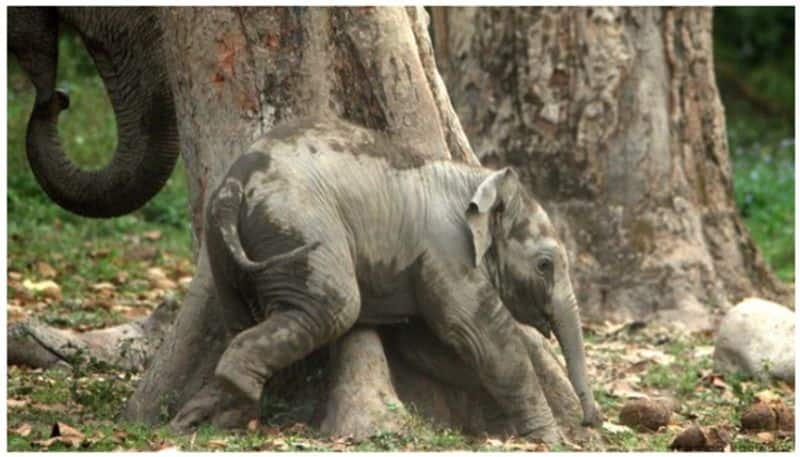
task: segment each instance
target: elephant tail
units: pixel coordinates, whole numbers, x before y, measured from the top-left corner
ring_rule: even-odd
[[[298,259],[321,244],[318,241],[298,247],[282,254],[276,255],[264,260],[256,261],[249,258],[242,245],[238,230],[238,218],[243,198],[243,190],[241,182],[228,176],[212,198],[209,211],[209,218],[210,226],[218,230],[230,254],[242,270],[250,272],[269,270]]]

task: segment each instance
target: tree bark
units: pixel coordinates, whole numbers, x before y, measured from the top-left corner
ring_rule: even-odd
[[[156,423],[169,419],[174,427],[184,428],[208,421],[221,426],[243,426],[259,412],[221,390],[212,374],[226,343],[217,313],[223,303],[217,302],[202,241],[204,207],[209,194],[234,160],[255,140],[283,121],[321,112],[382,131],[423,158],[441,158],[477,162],[465,136],[434,63],[433,51],[427,31],[427,16],[422,8],[364,8],[178,8],[161,10],[166,50],[176,100],[182,149],[191,188],[193,235],[199,247],[198,270],[170,333],[155,354],[124,415],[127,419]],[[402,427],[404,408],[393,405],[413,403],[441,424],[473,430],[505,429],[505,418],[497,414],[499,407],[476,385],[458,386],[458,379],[434,379],[400,359],[409,348],[444,355],[449,364],[455,361],[419,324],[379,338],[385,329],[358,328],[333,344],[327,380],[330,387],[309,419],[329,434],[365,436],[387,429]],[[548,403],[567,430],[581,419],[577,400],[547,342],[530,334],[530,354],[541,377],[547,380]],[[282,370],[267,386],[267,398],[273,385],[302,385],[309,366]],[[412,394],[415,382],[427,382],[427,397]],[[447,399],[435,408],[428,407],[440,399]],[[428,335],[423,346],[416,337]],[[430,363],[445,363],[433,357]]]
[[[486,166],[513,165],[548,210],[570,252],[577,292],[584,316],[600,319],[655,319],[678,322],[693,328],[708,328],[715,321],[711,317],[747,295],[757,295],[789,304],[794,292],[772,274],[742,222],[734,203],[724,114],[714,76],[710,8],[583,8],[529,7],[523,8],[433,8],[437,53],[451,99],[477,155]]]

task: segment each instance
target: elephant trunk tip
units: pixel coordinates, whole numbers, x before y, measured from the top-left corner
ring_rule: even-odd
[[[56,120],[60,112],[69,108],[70,104],[70,98],[66,91],[59,89],[54,91],[51,97],[35,107],[35,113],[48,120]]]

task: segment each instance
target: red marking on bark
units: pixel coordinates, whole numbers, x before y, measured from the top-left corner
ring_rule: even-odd
[[[236,99],[236,103],[239,108],[243,111],[248,112],[252,112],[257,110],[258,104],[258,100],[254,98],[249,94],[242,92],[237,95]]]
[[[217,45],[217,63],[218,71],[222,73],[224,76],[233,77],[235,73],[236,56],[240,50],[244,48],[245,42],[243,38],[239,34],[235,35],[226,35]]]
[[[279,45],[279,40],[275,33],[270,33],[265,37],[264,42],[266,46],[267,47],[273,49],[277,48]]]

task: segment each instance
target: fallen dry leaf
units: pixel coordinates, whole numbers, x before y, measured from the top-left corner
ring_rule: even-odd
[[[771,444],[775,442],[776,438],[774,434],[770,432],[761,432],[756,434],[756,437],[759,442],[763,444]]]
[[[151,241],[156,241],[160,239],[161,237],[161,232],[158,230],[154,230],[152,231],[148,231],[143,234],[144,238],[145,238]]]
[[[262,450],[286,450],[290,448],[286,441],[282,438],[276,438],[267,442],[262,446]]]
[[[354,441],[352,436],[347,436],[343,437],[336,437],[330,439],[330,449],[334,451],[344,451],[348,449],[352,445]]]
[[[492,447],[499,447],[503,445],[503,441],[493,438],[488,438],[484,441],[486,445]]]
[[[116,444],[120,444],[124,442],[128,435],[127,432],[123,431],[114,431],[112,435],[112,441]]]
[[[56,277],[57,273],[55,269],[50,265],[45,262],[41,261],[37,263],[37,269],[39,273],[42,277],[50,279]]]
[[[27,437],[31,432],[32,431],[32,427],[30,424],[26,423],[21,423],[20,426],[15,429],[11,430],[12,433],[19,435],[23,437]]]
[[[167,276],[163,270],[164,269],[162,269],[158,267],[152,267],[147,270],[146,275],[148,279],[153,280],[162,279],[167,278]]]
[[[23,277],[21,273],[14,271],[8,271],[7,275],[9,280],[18,281],[20,281]]]
[[[714,351],[714,346],[710,345],[703,345],[699,346],[696,346],[693,351],[693,357],[697,359],[707,358],[712,356]]]
[[[181,450],[171,442],[169,443],[163,440],[156,441],[148,441],[149,446],[151,451],[162,452],[178,452]]]
[[[106,298],[110,298],[114,296],[116,290],[116,286],[109,282],[101,282],[92,285],[91,288],[96,292],[97,292],[100,297]]]
[[[30,280],[25,280],[23,283],[23,287],[28,290],[41,295],[58,300],[61,300],[61,290],[58,284],[51,280],[47,280],[38,282],[34,282]]]
[[[770,389],[766,389],[756,393],[754,396],[761,402],[766,404],[781,403],[782,401],[781,396],[777,393]]]
[[[129,275],[127,271],[123,270],[120,270],[116,275],[114,279],[115,282],[120,285],[126,283],[129,277]]]
[[[60,441],[60,437],[54,437],[56,438],[51,438],[43,440],[35,440],[31,443],[39,446],[44,450],[48,450],[50,446],[56,442]]]
[[[701,381],[705,384],[717,388],[721,390],[730,390],[730,386],[724,382],[724,376],[720,374],[716,373],[710,373],[702,378]]]
[[[611,433],[621,433],[632,432],[631,428],[624,425],[620,425],[609,422],[603,422],[602,427],[605,430]]]
[[[115,285],[109,282],[100,282],[92,285],[91,288],[96,291],[107,290],[115,291],[116,287]]]
[[[110,253],[110,250],[106,249],[98,249],[96,250],[90,250],[89,255],[93,258],[103,258],[107,257]],[[87,246],[88,247],[91,245]]]
[[[212,439],[207,442],[207,445],[212,448],[222,449],[227,447],[227,441],[223,439]]]
[[[152,282],[152,286],[159,289],[165,289],[163,290],[173,289],[177,287],[177,284],[173,281],[169,279],[160,279]]]
[[[28,401],[26,400],[20,400],[9,398],[7,401],[7,406],[10,408],[22,408],[28,405]]]
[[[27,315],[24,308],[20,306],[16,305],[9,304],[7,307],[7,311],[8,313],[7,318],[9,323],[26,319]]]
[[[51,438],[46,441],[48,446],[53,445],[54,439],[70,445],[73,447],[78,447],[85,440],[85,435],[76,429],[63,422],[57,422],[53,424],[51,432]]]

